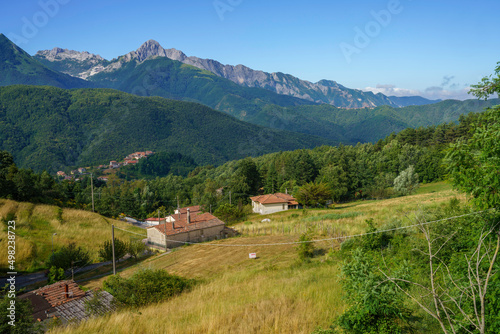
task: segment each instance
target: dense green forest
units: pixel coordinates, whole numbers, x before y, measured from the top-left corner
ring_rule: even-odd
[[[387,106],[382,106],[372,109],[367,108],[346,110],[329,105],[311,106],[280,107],[275,105],[268,105],[261,112],[248,116],[245,120],[256,124],[286,129],[297,132],[316,135],[348,144],[375,142],[389,135],[393,132],[399,132],[405,129],[459,121],[460,115],[472,112],[481,112],[486,108],[500,103],[500,99],[492,99],[487,101],[477,100],[460,101],[456,100],[448,100],[429,105],[413,106],[398,108]]]
[[[171,210],[177,206],[177,198],[183,205],[198,204],[215,209],[231,200],[233,205],[248,203],[248,197],[263,192],[286,192],[295,193],[303,186],[312,182],[326,185],[330,193],[330,199],[337,201],[346,201],[357,198],[383,198],[389,196],[394,179],[412,165],[421,183],[430,182],[443,179],[448,174],[443,161],[450,144],[470,138],[472,130],[478,127],[483,121],[484,114],[472,113],[460,117],[460,123],[446,123],[436,126],[406,129],[397,134],[392,134],[374,144],[369,143],[356,145],[322,146],[315,148],[273,153],[254,158],[230,161],[220,166],[197,166],[187,157],[170,153],[164,153],[140,162],[137,166],[123,169],[115,175],[110,176],[107,184],[94,180],[97,211],[108,216],[118,216],[121,212],[141,219],[160,207]],[[5,151],[3,166],[3,178],[6,185],[3,195],[19,200],[32,201],[47,201],[61,205],[88,208],[91,201],[90,178],[85,176],[80,182],[65,181],[57,182],[47,173],[37,174],[27,170],[14,168],[12,156]],[[148,180],[133,180],[141,175],[156,178]],[[95,91],[72,91],[80,94],[91,93]],[[161,169],[160,165],[165,165],[165,170]],[[117,93],[109,92],[112,97]]]
[[[459,118],[459,111],[475,111],[484,106],[489,106],[498,100],[493,100],[477,104],[470,101],[445,101],[435,105],[395,109],[388,107],[380,107],[373,110],[345,110],[327,106],[297,107],[294,118],[285,112],[286,123],[281,118],[260,120],[281,129],[270,129],[241,122],[225,114],[197,104],[151,97],[140,97],[107,89],[66,90],[48,87],[22,86],[0,87],[0,148],[13,154],[19,167],[30,167],[37,171],[47,170],[52,172],[69,167],[96,165],[106,163],[110,160],[120,160],[129,153],[139,150],[167,151],[176,152],[193,158],[196,164],[220,164],[230,160],[273,152],[313,147],[340,142],[352,143],[355,133],[361,143],[372,138],[374,143],[380,135],[389,131],[397,132],[422,123],[427,126],[433,123],[432,119],[452,122]],[[286,130],[311,133],[311,135],[295,133]],[[316,121],[307,123],[307,117]],[[339,139],[323,139],[316,136]]]
[[[27,86],[17,86],[0,87],[0,148],[13,154],[18,165],[40,171],[44,169],[53,172],[69,166],[87,166],[107,163],[111,160],[120,160],[131,152],[142,150],[178,152],[191,157],[199,164],[220,164],[230,160],[284,150],[315,147],[319,145],[333,143],[327,139],[275,129],[266,128],[242,122],[226,114],[198,104],[152,97],[140,97],[109,89],[91,89],[65,90],[53,87]]]

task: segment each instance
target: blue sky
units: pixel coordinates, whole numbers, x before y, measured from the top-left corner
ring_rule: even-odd
[[[288,73],[313,82],[323,79],[334,80],[350,88],[369,89],[392,95],[421,95],[431,98],[467,98],[467,87],[492,73],[500,57],[500,2],[496,0],[479,1],[357,0],[344,1],[320,0],[315,1],[197,0],[177,1],[83,0],[25,0],[3,2],[0,24],[0,30],[30,54],[40,50],[60,47],[99,54],[109,60],[136,49],[148,39],[155,39],[165,48],[176,48],[191,56],[215,59],[225,64],[243,64],[257,70]]]

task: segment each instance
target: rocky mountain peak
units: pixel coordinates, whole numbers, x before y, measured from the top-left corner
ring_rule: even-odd
[[[92,54],[86,51],[81,52],[73,50],[64,49],[56,47],[50,50],[46,50],[38,51],[35,55],[35,57],[44,58],[49,61],[60,61],[68,59],[79,61],[86,61],[91,60],[96,61],[100,61],[105,60],[101,56]]]
[[[160,43],[152,39],[150,39],[141,45],[138,49],[127,54],[123,58],[124,61],[129,61],[133,59],[137,60],[138,62],[142,62],[151,57],[164,57],[180,61],[184,60],[187,56],[182,52],[175,49],[164,49],[160,44]]]
[[[149,40],[144,43],[135,51],[133,51],[126,55],[126,58],[131,59],[135,59],[140,62],[145,60],[150,57],[157,56],[166,57],[166,53],[162,46],[155,40]]]

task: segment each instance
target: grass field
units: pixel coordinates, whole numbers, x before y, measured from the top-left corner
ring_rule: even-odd
[[[87,211],[71,209],[62,209],[56,206],[39,205],[0,199],[0,249],[7,251],[7,221],[16,220],[16,271],[35,271],[44,267],[44,263],[49,257],[52,251],[52,239],[55,250],[72,242],[90,251],[93,260],[97,260],[97,251],[103,242],[111,239],[111,225],[146,235],[146,231],[121,221],[106,218],[100,215]],[[116,237],[127,241],[134,235],[115,229]],[[7,265],[7,256],[0,256],[0,271],[6,271]]]
[[[425,208],[440,205],[455,197],[464,200],[445,183],[423,185],[416,195],[377,201],[362,201],[338,205],[335,209],[321,210],[307,210],[305,216],[300,209],[266,216],[251,216],[248,221],[234,226],[244,234],[235,238],[180,248],[169,254],[160,254],[124,270],[120,275],[128,277],[141,268],[164,269],[171,273],[198,279],[199,283],[190,291],[163,303],[149,306],[138,310],[123,310],[109,316],[85,322],[76,327],[55,329],[50,333],[311,333],[316,327],[326,328],[334,318],[342,313],[345,306],[339,281],[340,263],[326,252],[331,248],[338,249],[340,242],[322,241],[315,244],[318,255],[309,263],[299,263],[295,244],[286,244],[297,240],[301,232],[300,227],[283,233],[283,227],[328,224],[336,227],[335,233],[346,235],[364,232],[366,228],[365,219],[373,218],[377,226],[383,226],[398,218],[406,224],[411,224],[411,213]],[[101,287],[105,277],[84,283],[88,288]],[[244,232],[253,225],[261,227],[260,235]],[[324,229],[317,228],[315,238],[328,239],[329,235],[323,235]],[[256,252],[258,257],[255,261],[248,258],[249,252]],[[262,223],[262,218],[269,218],[272,222]],[[273,225],[280,226],[273,230]]]

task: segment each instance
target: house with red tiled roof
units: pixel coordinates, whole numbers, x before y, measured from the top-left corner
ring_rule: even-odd
[[[120,163],[119,163],[116,161],[110,161],[109,167],[112,168],[116,168],[120,167]]]
[[[274,194],[269,194],[251,197],[252,202],[252,206],[253,212],[263,214],[267,214],[299,208],[299,204],[294,197],[288,194],[282,193],[276,193]]]
[[[187,242],[200,242],[218,239],[226,237],[225,227],[225,223],[216,217],[209,213],[202,213],[199,206],[178,209],[173,215],[166,217],[162,223],[147,229],[147,238],[150,245],[162,247],[173,248],[184,245]]]
[[[91,290],[85,291],[81,289],[73,280],[67,280],[54,283],[30,292],[25,293],[19,296],[20,299],[24,299],[29,301],[33,307],[33,312],[32,314],[34,322],[41,322],[54,318],[52,317],[60,318],[65,323],[83,320],[89,317],[90,315],[85,306],[87,301],[93,298],[96,293],[99,293],[100,302],[99,310],[92,310],[98,314],[103,314],[114,309],[113,296],[104,291],[96,292]]]

